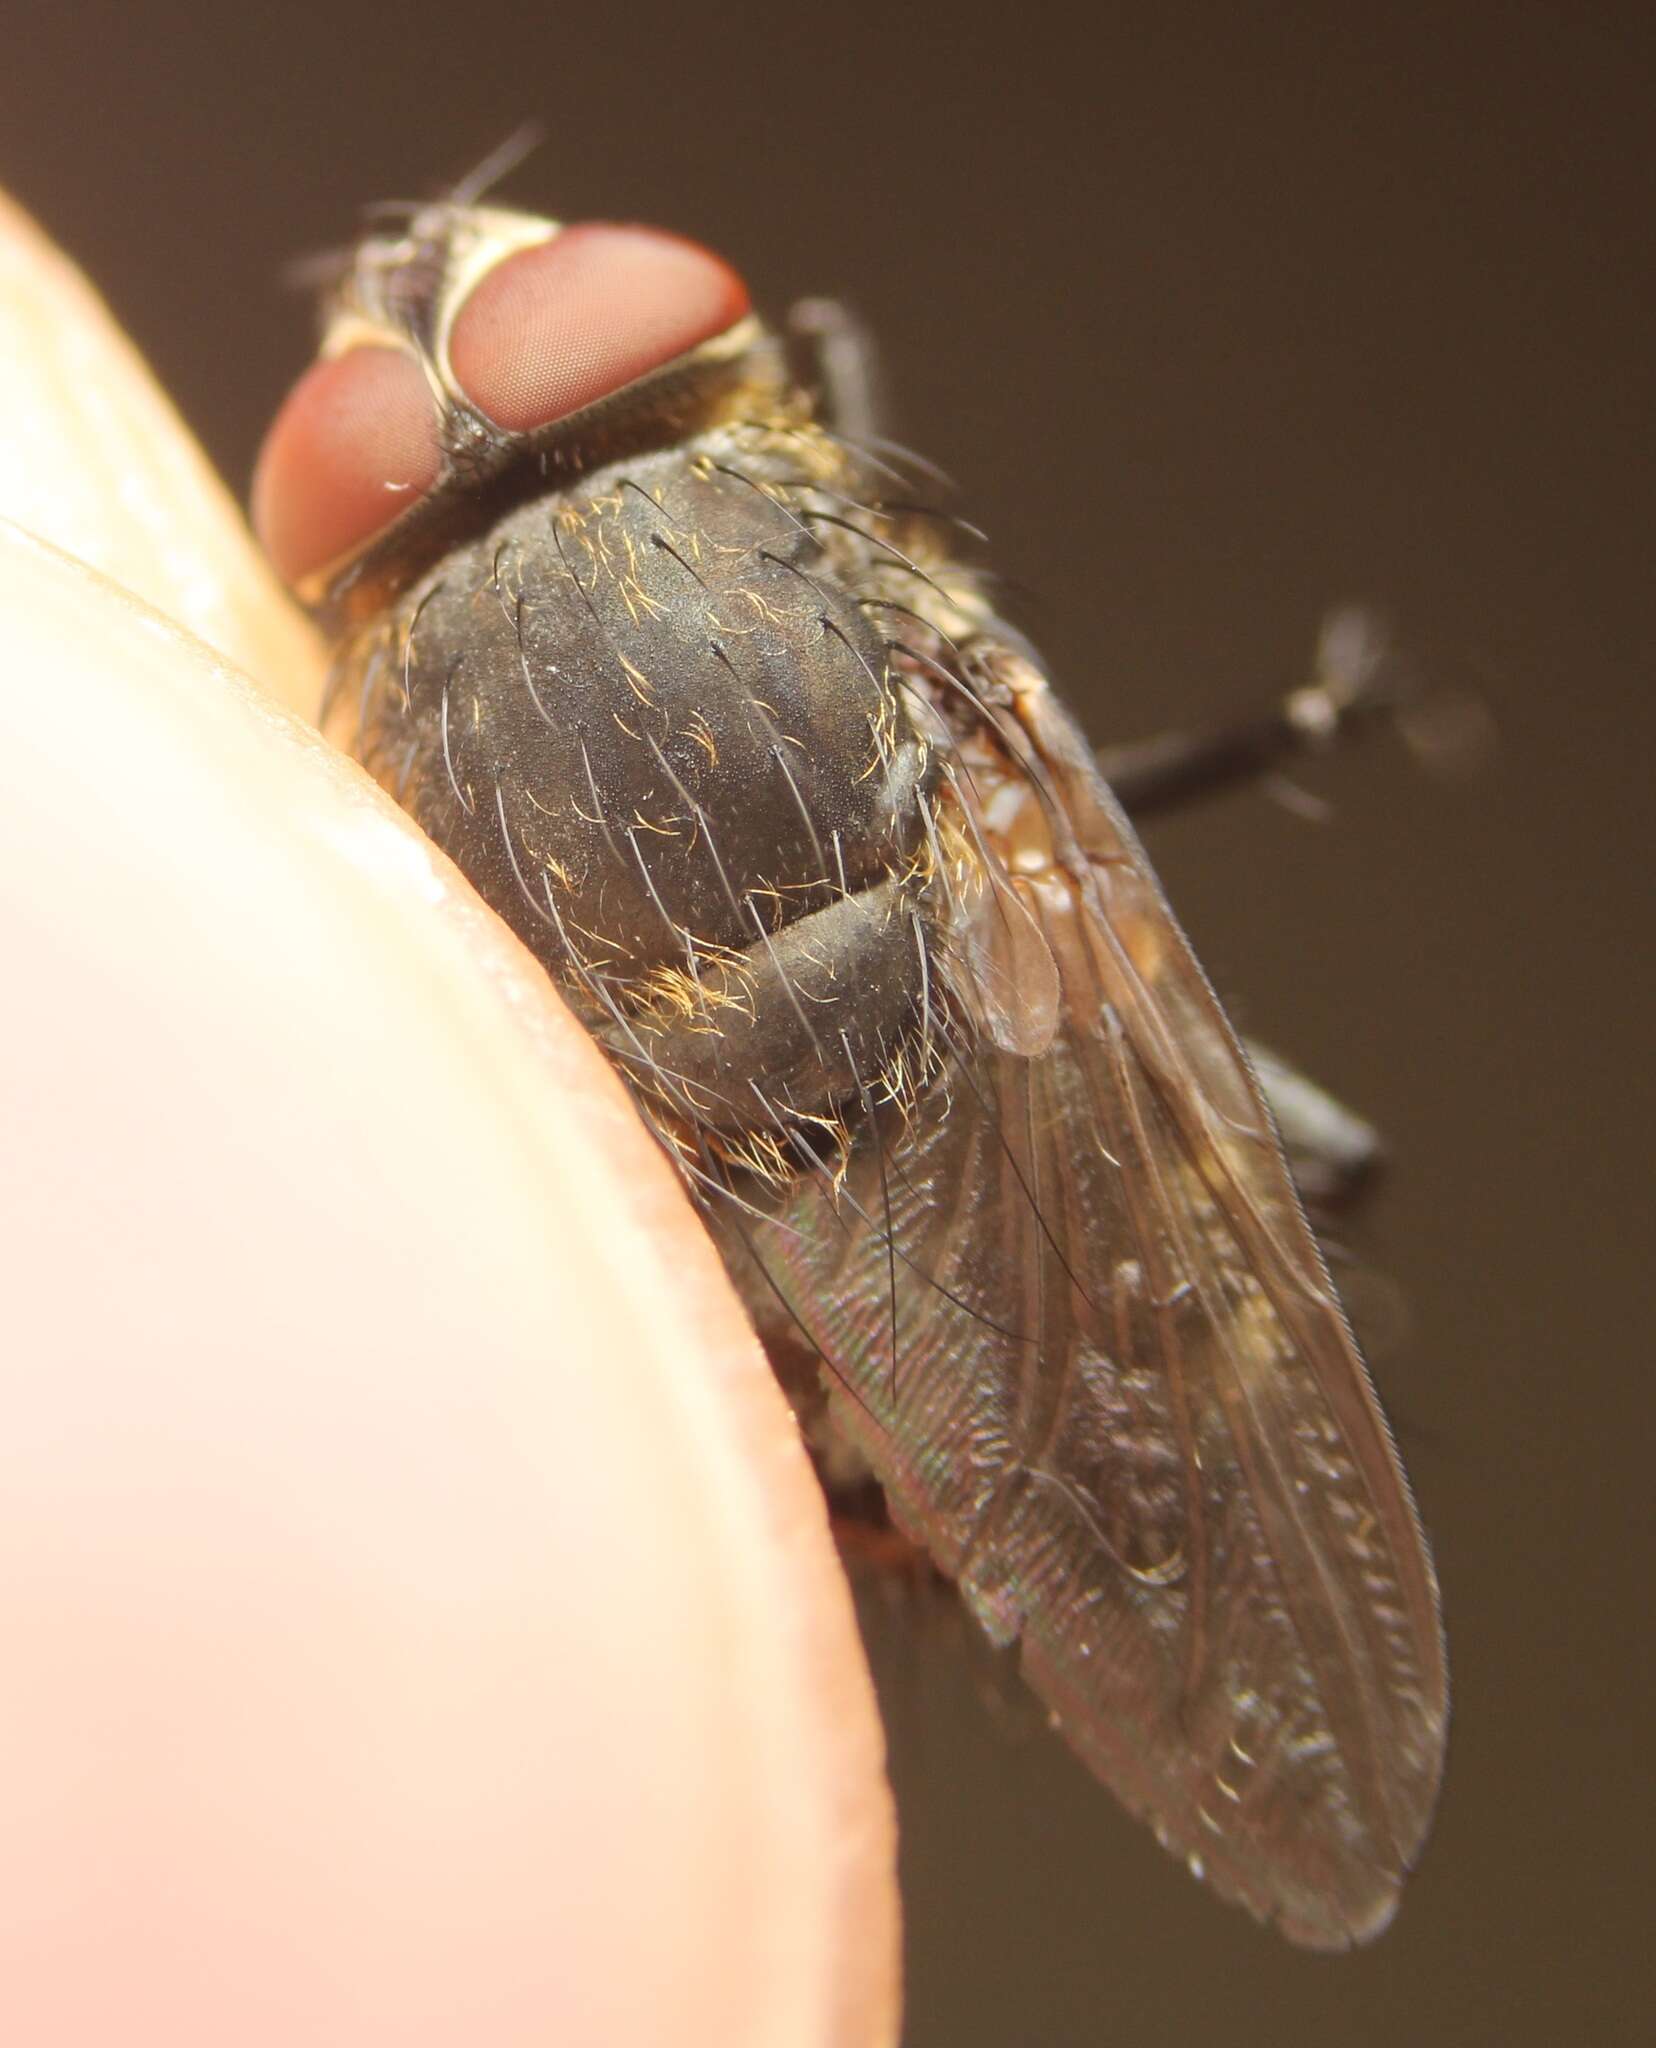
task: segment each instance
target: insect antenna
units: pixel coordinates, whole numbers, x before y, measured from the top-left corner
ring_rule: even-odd
[[[444,196],[449,204],[458,207],[472,207],[530,157],[546,141],[546,127],[542,121],[530,118],[523,121],[477,163],[452,184]]]

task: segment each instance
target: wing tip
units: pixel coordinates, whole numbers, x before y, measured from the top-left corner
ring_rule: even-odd
[[[1380,1882],[1361,1902],[1351,1902],[1351,1909],[1334,1916],[1334,1901],[1325,1898],[1316,1902],[1316,1911],[1306,1911],[1300,1903],[1282,1904],[1267,1917],[1269,1923],[1295,1947],[1327,1954],[1345,1953],[1371,1944],[1387,1931],[1396,1917],[1402,1899],[1402,1877]]]

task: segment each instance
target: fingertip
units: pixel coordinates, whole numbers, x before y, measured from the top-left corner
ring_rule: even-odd
[[[12,1266],[0,1463],[0,1618],[9,1656],[0,2032],[5,2038],[409,2042],[874,2043],[895,2037],[895,1911],[880,1739],[847,1600],[796,1431],[695,1218],[602,1060],[521,948],[360,773],[181,635],[48,549],[0,536],[0,590],[14,660],[55,687],[21,697],[0,771],[0,887],[15,914],[3,1061],[9,1148],[0,1221]]]
[[[144,363],[88,282],[17,205],[0,193],[0,515],[75,556],[183,625],[259,681],[269,695],[308,718],[316,717],[324,686],[325,658],[315,633],[280,586],[230,496]]]

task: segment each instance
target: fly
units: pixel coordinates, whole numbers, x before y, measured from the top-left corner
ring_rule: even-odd
[[[1081,1758],[1218,1892],[1314,1948],[1363,1942],[1385,1926],[1427,1830],[1443,1763],[1447,1687],[1435,1575],[1391,1437],[1299,1200],[1265,1094],[1159,890],[1120,800],[1162,801],[1192,772],[1239,772],[1375,701],[1361,680],[1303,694],[1217,761],[1165,750],[1116,757],[1114,789],[1029,645],[1001,617],[956,523],[916,504],[913,478],[864,440],[870,384],[854,330],[820,302],[773,330],[730,267],[698,245],[644,227],[569,225],[469,201],[396,216],[360,244],[333,293],[321,355],[282,407],[260,457],[254,511],[268,551],[335,643],[329,731],[389,789],[534,951],[619,1069],[721,1246],[830,1486],[881,1485],[892,1518],[953,1582],[992,1642],[1017,1648],[1023,1673]],[[1320,1163],[1363,1132],[1271,1070],[1283,1131]]]

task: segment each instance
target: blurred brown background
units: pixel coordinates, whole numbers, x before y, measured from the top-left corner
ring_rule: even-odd
[[[1447,1599],[1458,1713],[1439,1830],[1389,1938],[1357,1958],[1306,1959],[1211,1904],[1047,1740],[1004,1732],[960,1657],[877,1627],[904,1806],[913,2044],[1623,2042],[1650,2026],[1650,1218],[1651,350],[1642,297],[1654,192],[1647,9],[1120,8],[1062,33],[1031,9],[529,4],[246,6],[70,4],[13,16],[0,83],[0,175],[99,280],[240,490],[266,414],[309,351],[309,309],[279,283],[287,259],[348,236],[359,201],[429,192],[534,115],[549,136],[507,195],[553,212],[658,219],[725,248],[772,307],[805,290],[847,294],[884,339],[902,434],[957,475],[1034,632],[1101,740],[1247,707],[1294,674],[1324,603],[1353,593],[1383,600],[1443,677],[1483,695],[1501,740],[1475,780],[1435,780],[1386,743],[1306,777],[1337,809],[1322,827],[1251,795],[1153,831],[1162,877],[1234,1011],[1383,1124],[1396,1170],[1352,1238],[1407,1298],[1411,1329],[1379,1371],[1435,1541]]]

